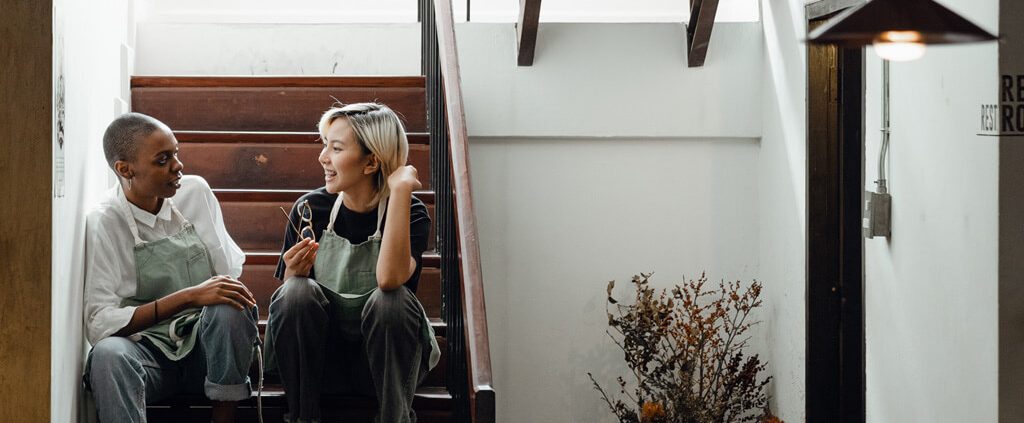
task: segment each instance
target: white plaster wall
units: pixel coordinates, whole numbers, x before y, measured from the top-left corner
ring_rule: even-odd
[[[102,135],[108,123],[126,106],[121,103],[130,72],[130,50],[121,46],[130,44],[131,5],[128,0],[92,4],[70,1],[56,1],[55,7],[63,21],[66,117],[65,134],[65,196],[53,200],[52,320],[51,383],[51,422],[88,421],[89,414],[81,382],[87,344],[83,332],[83,287],[85,215],[109,185],[109,173],[102,152]],[[55,60],[55,73],[59,62]]]
[[[177,1],[135,0],[139,5],[139,19],[143,21],[171,23],[227,22],[238,23],[354,23],[417,22],[417,2],[406,0],[379,0],[370,2],[354,0],[296,0],[285,3],[272,0],[186,0]],[[540,17],[541,22],[685,22],[689,20],[689,3],[673,0],[637,0],[629,2],[614,0],[549,0],[544,2]],[[467,7],[471,7],[471,20],[475,22],[518,22],[519,0],[452,0],[453,15],[457,22],[465,21]],[[720,0],[716,16],[717,22],[753,22],[758,20],[758,0]]]
[[[668,24],[626,25],[588,24],[542,25],[534,67],[515,67],[514,29],[509,25],[466,24],[458,27],[460,59],[471,143],[472,180],[479,224],[499,420],[503,422],[612,422],[611,415],[586,376],[591,371],[607,389],[625,370],[621,355],[605,335],[604,286],[613,278],[623,287],[636,272],[656,271],[656,284],[664,287],[707,269],[712,280],[758,278],[757,166],[761,87],[755,75],[760,74],[760,29],[755,25],[722,25],[712,42],[707,68],[686,68],[681,26]]]
[[[760,278],[764,284],[766,319],[762,329],[768,351],[769,369],[774,378],[770,386],[773,397],[772,408],[786,422],[805,421],[806,274],[806,48],[801,42],[806,33],[805,17],[803,0],[764,0],[762,4],[764,40],[763,73],[763,94],[759,112],[762,116],[763,133],[758,163],[759,198],[758,211]]]
[[[615,421],[586,376],[591,371],[607,389],[613,390],[614,377],[627,375],[621,353],[605,335],[606,323],[604,304],[606,282],[615,278],[623,289],[635,273],[654,271],[656,286],[665,287],[706,270],[712,281],[741,279],[745,281],[759,277],[757,230],[758,189],[757,178],[758,144],[754,139],[634,139],[472,138],[471,146],[473,188],[480,234],[498,416],[500,422],[610,422]]]
[[[867,421],[990,422],[997,421],[998,385],[998,137],[978,136],[980,104],[997,104],[998,54],[996,43],[929,49],[921,61],[891,64],[891,119],[892,125],[889,188],[892,195],[892,239],[865,239],[865,299],[867,350]],[[874,190],[881,128],[881,62],[869,49],[867,55],[866,144],[865,185]],[[998,25],[999,1],[949,0],[942,3],[996,34]]]
[[[685,41],[685,26],[681,24],[544,24],[540,25],[534,65],[529,67],[516,67],[516,36],[514,24],[467,24],[456,27],[469,134],[479,136],[580,136],[591,137],[642,136],[677,137],[759,137],[761,130],[760,106],[761,88],[761,31],[758,23],[717,24],[712,37],[705,67],[687,68]]]
[[[137,26],[137,53],[135,63],[135,75],[420,75],[420,29],[418,24],[355,24],[285,24],[253,23],[249,24],[140,22]]]

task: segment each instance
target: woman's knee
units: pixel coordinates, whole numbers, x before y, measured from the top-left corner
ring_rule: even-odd
[[[314,281],[308,278],[296,277],[292,277],[285,282],[274,294],[270,305],[270,314],[287,314],[303,311],[311,307],[323,307],[327,301],[318,284]]]
[[[391,325],[409,322],[411,317],[416,317],[411,321],[418,322],[419,315],[416,296],[409,290],[402,287],[387,291],[378,289],[371,294],[362,312],[363,321],[371,320],[380,323]]]
[[[211,327],[216,326],[226,328],[229,333],[237,333],[256,332],[257,319],[258,313],[255,306],[244,310],[240,310],[234,306],[225,304],[218,304],[205,307],[202,318],[204,323],[204,327]]]
[[[138,346],[134,341],[121,337],[111,336],[101,340],[95,345],[90,353],[90,380],[92,375],[100,375],[103,380],[107,375],[119,375],[127,373],[142,373],[143,369],[135,353]]]

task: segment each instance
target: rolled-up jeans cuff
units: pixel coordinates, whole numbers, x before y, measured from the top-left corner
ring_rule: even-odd
[[[251,388],[247,377],[245,383],[230,385],[216,384],[206,380],[204,384],[204,390],[206,395],[210,400],[219,401],[240,401],[250,398],[251,394]]]

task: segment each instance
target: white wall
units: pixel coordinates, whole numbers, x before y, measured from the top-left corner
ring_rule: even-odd
[[[802,42],[806,32],[803,0],[764,0],[762,4],[764,40],[763,75],[764,93],[760,104],[763,129],[758,169],[759,193],[758,215],[760,268],[759,277],[763,282],[767,317],[762,329],[767,343],[769,367],[774,379],[770,385],[773,397],[772,408],[785,421],[799,422],[805,420],[806,259],[806,49]]]
[[[706,67],[688,68],[686,64],[685,26],[681,24],[544,24],[540,25],[534,65],[529,67],[516,67],[516,32],[513,24],[469,24],[457,26],[467,119],[470,134],[476,136],[582,136],[607,137],[626,136],[687,137],[758,137],[761,129],[760,106],[761,40],[760,25],[753,23],[717,24],[709,47]]]
[[[605,285],[614,278],[624,288],[634,273],[655,271],[656,286],[665,287],[706,270],[711,280],[759,278],[757,262],[757,142],[750,139],[577,139],[473,138],[471,148],[474,196],[477,207],[499,422],[610,422],[615,421],[586,376],[591,371],[610,390],[616,377],[628,374],[619,351],[606,336]]]
[[[420,24],[279,24],[257,23],[249,24],[140,22],[137,27],[136,75],[420,75]]]
[[[179,1],[135,0],[139,6],[140,21],[171,23],[229,22],[234,23],[352,23],[417,22],[417,2],[408,0],[379,0],[370,2],[351,0],[296,0],[285,3],[273,0],[185,0]],[[639,0],[628,2],[613,0],[546,0],[541,10],[540,21],[545,22],[685,22],[689,20],[689,3],[675,0]],[[471,22],[517,22],[519,15],[519,0],[451,0],[456,22],[465,22],[467,5],[471,5]],[[720,0],[716,16],[717,22],[753,22],[758,20],[758,0]]]
[[[85,421],[87,414],[81,384],[86,344],[83,332],[83,273],[85,214],[109,185],[109,173],[102,152],[102,134],[110,120],[118,113],[129,73],[130,51],[121,45],[129,42],[131,6],[128,0],[92,4],[70,1],[55,1],[58,19],[63,21],[66,123],[65,134],[66,183],[64,196],[53,201],[52,319],[51,392],[51,420],[55,422]],[[54,70],[58,71],[59,60],[55,59]]]
[[[605,334],[604,287],[613,278],[624,288],[634,273],[654,271],[656,284],[664,287],[707,269],[712,280],[758,278],[758,154],[761,40],[758,25],[722,25],[716,28],[705,69],[689,69],[681,52],[685,35],[679,25],[542,25],[534,67],[514,66],[514,29],[508,25],[466,24],[457,29],[471,143],[472,180],[479,224],[499,422],[581,422],[614,421],[586,374],[591,371],[609,389],[615,376],[627,374],[620,354]]]
[[[929,48],[923,60],[891,64],[891,118],[892,126],[889,189],[892,195],[892,239],[865,239],[865,317],[867,344],[867,421],[990,422],[997,421],[998,296],[998,137],[978,136],[980,104],[997,104],[998,68],[997,43]],[[866,116],[866,188],[875,189],[881,123],[881,61],[868,48]],[[996,34],[999,10],[998,1],[949,0],[942,3]]]

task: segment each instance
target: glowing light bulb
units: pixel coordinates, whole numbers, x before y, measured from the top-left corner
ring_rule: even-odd
[[[921,42],[921,34],[916,31],[886,31],[874,40],[873,45],[875,51],[878,56],[884,59],[892,61],[909,61],[921,58],[924,54],[926,49],[925,44]]]

